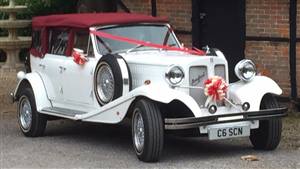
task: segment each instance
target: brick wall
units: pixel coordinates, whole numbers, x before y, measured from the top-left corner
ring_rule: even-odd
[[[289,38],[289,0],[246,0],[246,36],[259,37],[272,37]],[[247,41],[246,43],[245,56],[250,59],[253,59],[258,66],[259,71],[264,73],[279,83],[280,87],[284,90],[284,95],[289,97],[290,93],[290,87],[289,64],[289,42],[279,42],[257,41]]]
[[[191,18],[191,1],[183,0],[157,0],[157,16],[162,16],[167,17],[170,21],[170,22],[174,29],[177,29],[187,31],[191,31],[192,27]],[[124,4],[134,13],[141,13],[151,15],[151,0],[123,0]],[[191,47],[191,35],[183,35],[177,34],[180,41],[185,44],[185,46]]]
[[[246,32],[247,36],[253,36],[274,37],[289,37],[289,0],[246,0]]]
[[[289,43],[275,42],[271,42],[265,41],[261,42],[253,41],[249,41],[247,42],[246,43],[246,47],[245,51],[246,57],[253,60],[256,64],[258,68],[259,72],[269,77],[270,77],[278,83],[283,90],[284,91],[284,95],[287,96],[290,94],[290,88],[289,65]]]
[[[270,37],[289,38],[289,0],[246,0],[246,35],[254,37]],[[290,96],[289,54],[289,42],[250,41],[246,41],[246,45],[245,54],[246,58],[252,59],[257,63],[259,71],[269,76],[277,82],[284,91],[285,96]],[[191,31],[191,1],[181,0],[157,0],[157,16],[167,16],[170,20],[171,24],[177,29]],[[151,14],[151,0],[122,0],[132,12]],[[300,42],[297,46],[297,69],[298,73],[297,77],[298,91],[298,95],[300,95]],[[178,35],[180,40],[187,46],[191,46],[191,35]],[[300,1],[298,1],[298,36],[300,39]]]
[[[125,5],[129,8],[131,12],[136,13],[140,13],[144,14],[151,15],[151,0],[122,0]]]

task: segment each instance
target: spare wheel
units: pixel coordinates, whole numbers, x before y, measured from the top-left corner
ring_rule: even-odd
[[[98,103],[102,106],[120,97],[125,95],[130,91],[131,87],[131,78],[129,68],[125,60],[119,55],[108,54],[103,56],[102,57],[99,61],[96,67],[94,77],[94,89],[95,93]]]

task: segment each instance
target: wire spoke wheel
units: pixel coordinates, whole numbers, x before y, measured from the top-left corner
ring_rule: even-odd
[[[133,128],[134,132],[134,143],[136,148],[139,153],[142,152],[142,151],[144,147],[144,140],[145,132],[143,119],[139,109],[136,109],[134,115],[135,113],[134,118],[134,124]]]
[[[20,96],[17,110],[18,112],[18,122],[21,130],[24,135],[28,137],[35,137],[42,136],[44,133],[46,127],[47,121],[47,119],[45,115],[41,114],[36,110],[36,106],[34,94],[31,88],[25,88],[20,92]]]
[[[161,154],[162,154],[164,138],[164,132],[163,121],[160,110],[157,103],[147,99],[141,99],[135,103],[135,107],[133,108],[132,125],[132,136],[133,146],[135,150],[137,156],[141,161],[148,162],[154,162],[159,160]]]
[[[25,96],[24,96],[20,99],[19,114],[20,112],[19,118],[21,126],[24,130],[29,130],[32,124],[32,111],[29,99]]]
[[[107,103],[111,101],[113,99],[114,93],[115,88],[114,87],[115,84],[114,77],[113,73],[109,65],[105,63],[101,63],[97,79],[97,89],[100,98],[103,103]]]
[[[131,78],[129,69],[127,64],[125,60],[120,56],[118,55],[108,54],[101,57],[96,66],[94,76],[94,90],[96,98],[100,106],[103,106],[111,102],[129,92],[131,88]]]

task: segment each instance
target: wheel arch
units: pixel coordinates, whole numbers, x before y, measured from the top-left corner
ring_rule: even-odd
[[[262,107],[262,105],[265,98],[268,97],[272,99],[274,99],[274,101],[277,102],[273,104],[277,104],[275,105],[279,106],[277,101],[276,96],[279,96],[274,93],[269,92],[267,93],[266,93],[261,97],[260,102],[260,110]]]
[[[185,103],[180,100],[176,99],[171,100],[169,103],[165,103],[154,100],[149,97],[145,96],[138,96],[132,101],[128,109],[127,110],[126,115],[124,119],[129,118],[129,119],[132,117],[134,109],[136,102],[137,102],[142,99],[146,99],[154,102],[157,104],[158,104],[161,114],[163,118],[171,118],[171,117],[175,118],[194,117],[195,117],[194,113],[191,110]]]
[[[201,115],[201,111],[198,105],[194,99],[190,96],[186,94],[183,92],[167,87],[163,87],[159,84],[156,84],[152,83],[154,84],[144,85],[137,88],[136,88],[129,93],[131,93],[131,97],[134,97],[134,99],[131,103],[128,110],[127,110],[125,118],[126,117],[131,117],[131,115],[135,102],[143,98],[151,100],[157,103],[162,111],[162,112],[164,116],[165,113],[166,117],[172,116],[167,114],[171,113],[176,114],[179,118],[183,114],[178,112],[183,109],[186,113],[182,113],[186,116],[189,117],[197,117]],[[171,110],[172,105],[175,107],[182,107],[179,109],[172,109],[175,111],[169,111],[167,110]]]
[[[250,110],[248,111],[255,111],[259,110],[261,103],[262,100],[265,95],[270,95],[268,94],[275,95],[279,95],[283,94],[281,89],[276,82],[269,78],[264,76],[256,76],[253,80],[247,83],[241,81],[234,83],[230,84],[229,89],[229,95],[230,99],[234,101],[236,103],[240,103],[249,102],[250,104]]]
[[[21,92],[23,90],[26,88],[31,88],[32,90],[32,87],[29,81],[27,80],[29,79],[25,79],[21,80],[17,87],[14,95],[14,99],[15,101],[19,101]]]
[[[22,90],[24,90],[26,88],[31,88],[31,89],[33,92],[37,110],[38,111],[46,107],[51,107],[51,103],[49,99],[45,88],[44,83],[42,79],[38,73],[28,73],[20,80],[15,90],[14,95],[15,101],[18,101],[20,97]]]

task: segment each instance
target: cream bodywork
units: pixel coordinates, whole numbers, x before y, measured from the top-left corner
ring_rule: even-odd
[[[129,92],[124,92],[121,97],[101,107],[97,102],[93,85],[94,70],[99,60],[102,56],[98,51],[95,36],[91,34],[91,38],[94,48],[95,57],[90,59],[85,66],[80,66],[72,63],[72,59],[64,56],[52,56],[50,60],[57,59],[61,59],[61,65],[53,64],[55,68],[49,72],[46,60],[31,56],[31,63],[32,73],[25,74],[19,77],[19,83],[15,91],[15,98],[20,84],[24,81],[28,81],[33,90],[37,107],[37,111],[41,113],[77,120],[114,124],[122,121],[128,112],[129,108],[137,97],[145,97],[160,103],[168,104],[176,99],[186,105],[193,113],[195,117],[199,117],[212,116],[203,105],[199,106],[195,100],[189,95],[189,67],[202,65],[207,66],[208,77],[214,76],[214,65],[222,64],[225,65],[225,76],[228,83],[228,67],[226,59],[222,52],[217,51],[217,56],[198,56],[189,54],[184,52],[149,49],[141,50],[142,48],[135,51],[120,53],[127,63],[130,70],[132,81],[132,90]],[[283,92],[272,79],[261,76],[257,76],[251,81],[246,83],[241,81],[230,84],[227,98],[237,104],[249,102],[251,106],[250,110],[255,111],[259,110],[261,100],[265,94],[270,93],[279,95]],[[176,65],[181,67],[185,73],[185,77],[181,84],[177,87],[170,87],[165,78],[165,73],[171,65]],[[86,112],[83,114],[78,114],[74,116],[67,116],[60,114],[56,114],[43,111],[46,107],[58,107],[71,110]],[[242,112],[241,108],[233,106],[227,104],[227,106],[219,107],[215,115],[234,113]],[[59,79],[54,83],[49,83],[52,79],[47,77],[47,73],[61,75],[60,80],[64,81],[63,74],[70,75],[74,77],[68,81],[62,82],[61,86],[54,86],[55,83],[60,83]],[[84,89],[85,92],[71,93],[73,92],[65,89],[70,85],[78,85],[68,88],[80,90]],[[257,122],[250,127],[259,127]],[[152,82],[148,85],[144,85],[145,81]],[[86,76],[83,80],[81,76]],[[58,92],[62,92],[60,97]],[[203,128],[202,132],[207,132]],[[62,94],[66,91],[67,95]],[[97,28],[91,28],[92,31]],[[124,67],[126,65],[120,64]],[[73,82],[68,84],[71,80]],[[56,96],[58,100],[54,99]]]
[[[181,101],[183,103],[192,111],[195,117],[200,117],[211,116],[207,109],[200,107],[196,102],[189,94],[187,86],[189,85],[188,78],[188,73],[185,74],[185,78],[180,86],[173,88],[169,86],[164,77],[165,72],[170,65],[180,65],[184,70],[184,72],[189,72],[189,67],[196,65],[223,64],[228,64],[223,56],[195,56],[180,52],[169,52],[157,50],[150,50],[152,51],[134,52],[122,55],[129,65],[133,81],[133,90],[121,97],[102,107],[99,106],[95,98],[94,94],[90,97],[93,97],[92,102],[84,106],[86,113],[72,117],[65,116],[57,114],[50,114],[52,115],[78,120],[93,122],[109,123],[113,124],[121,122],[128,112],[129,107],[137,97],[145,97],[157,102],[167,104],[175,100]],[[230,100],[237,104],[249,102],[251,106],[250,110],[255,111],[259,110],[260,103],[263,96],[268,93],[279,95],[283,92],[276,83],[270,78],[262,76],[257,76],[251,81],[246,83],[241,81],[230,84],[228,95]],[[19,81],[28,80],[33,89],[36,100],[37,110],[41,113],[49,114],[50,113],[41,111],[43,108],[52,106],[51,102],[48,97],[45,89],[43,80],[37,71],[23,75]],[[241,112],[243,110],[229,105],[225,107],[219,107],[215,115]],[[71,104],[59,104],[65,108],[78,110],[80,106],[76,104],[73,108]],[[144,85],[144,80],[151,80],[151,85]],[[208,73],[213,72],[208,69]],[[209,76],[213,76],[213,74],[209,74]],[[227,78],[228,80],[228,74],[226,74]],[[97,64],[95,59],[95,65]]]

